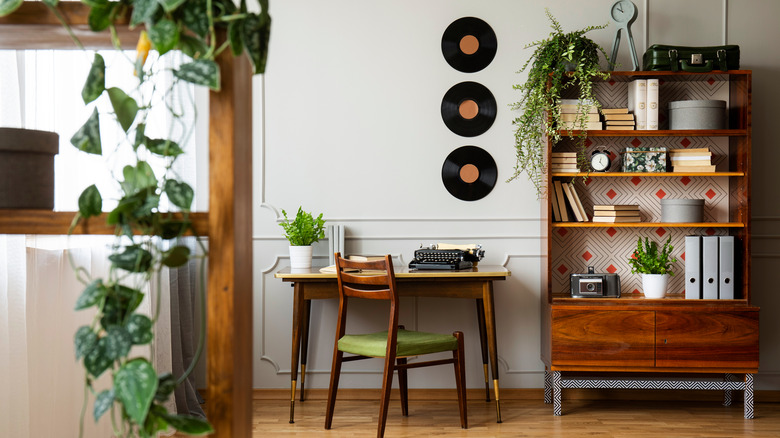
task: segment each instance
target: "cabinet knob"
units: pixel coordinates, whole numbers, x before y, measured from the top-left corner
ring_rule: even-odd
[[[667,344],[667,339],[664,339],[664,344]]]

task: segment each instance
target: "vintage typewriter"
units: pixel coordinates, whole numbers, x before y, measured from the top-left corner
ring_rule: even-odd
[[[414,260],[410,262],[409,269],[451,270],[456,270],[469,269],[475,266],[484,256],[484,251],[480,245],[453,245],[452,244],[433,244],[427,247],[422,247],[414,251]]]

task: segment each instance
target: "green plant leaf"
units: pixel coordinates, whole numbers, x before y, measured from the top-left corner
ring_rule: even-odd
[[[106,6],[96,6],[91,8],[88,18],[88,25],[93,32],[99,32],[108,28],[112,22],[111,15],[114,9],[120,3],[116,2],[106,3]]]
[[[152,168],[146,161],[139,161],[135,167],[129,165],[124,167],[123,170],[124,181],[120,183],[124,192],[129,195],[134,194],[141,190],[145,190],[150,187],[157,187],[157,180]]]
[[[99,191],[94,184],[85,189],[81,194],[78,199],[79,214],[83,217],[86,218],[100,215],[102,211],[102,198]]]
[[[150,409],[143,427],[141,435],[144,436],[143,433],[146,433],[149,438],[158,436],[156,432],[164,431],[168,428],[168,424],[166,420],[159,415],[162,414],[166,414],[167,410],[162,406],[153,404]]]
[[[193,59],[199,58],[205,54],[208,50],[208,47],[204,41],[199,38],[184,34],[180,36],[179,44],[178,48],[186,55]]]
[[[0,0],[0,16],[4,16],[9,14],[16,10],[23,2],[23,0]]]
[[[178,8],[181,4],[185,2],[185,0],[157,0],[166,12],[171,12]]]
[[[182,10],[182,21],[187,28],[202,38],[204,38],[208,35],[209,29],[209,23],[207,11],[207,5],[205,0],[190,0],[187,5],[187,7]]]
[[[81,310],[93,306],[106,295],[107,291],[103,284],[101,279],[96,279],[86,287],[77,300],[74,310]]]
[[[170,372],[166,372],[159,375],[158,380],[158,387],[155,396],[155,400],[159,402],[163,402],[167,401],[169,396],[173,393],[177,385],[176,380]]]
[[[113,326],[108,329],[107,334],[104,339],[106,340],[106,355],[113,360],[117,360],[123,357],[127,356],[133,343],[130,335],[124,327],[120,326]]]
[[[151,139],[147,137],[145,140],[145,144],[148,150],[153,153],[160,156],[169,157],[167,156],[173,157],[178,156],[184,153],[181,147],[174,141],[163,139]]]
[[[107,290],[108,291],[103,309],[103,316],[101,319],[101,325],[106,331],[112,326],[125,324],[126,316],[134,311],[140,304],[143,301],[144,295],[141,291],[121,285],[115,285]]]
[[[88,76],[81,93],[84,103],[87,104],[95,100],[102,94],[105,89],[105,63],[103,57],[97,53],[95,53],[93,61]]]
[[[111,262],[118,268],[131,272],[147,272],[151,266],[152,258],[152,254],[147,250],[137,245],[133,245],[125,247],[124,251],[117,254],[113,254],[108,257]]]
[[[189,227],[190,223],[183,221],[172,220],[159,223],[155,235],[167,240],[175,238],[180,236],[186,232]]]
[[[135,152],[141,145],[145,145],[147,138],[145,135],[145,123],[140,123],[136,125],[135,134],[135,138],[133,144],[133,148]]]
[[[263,74],[265,71],[271,27],[271,17],[266,13],[259,14],[249,14],[244,21],[243,32],[243,41],[246,49],[252,62],[255,74]]]
[[[104,7],[108,5],[109,0],[81,0],[82,2],[83,3],[92,8],[97,7]]]
[[[176,206],[184,210],[190,210],[194,196],[194,190],[186,183],[170,179],[165,182],[164,190],[171,202]]]
[[[168,423],[171,426],[180,432],[183,432],[189,435],[193,435],[198,436],[215,432],[209,422],[202,418],[189,415],[176,414],[178,415],[166,414],[164,415],[160,414]]]
[[[178,78],[197,85],[207,86],[215,91],[220,91],[220,78],[219,67],[214,61],[203,59],[198,59],[189,63],[181,65],[178,70],[173,71],[174,75]]]
[[[79,327],[74,337],[74,341],[76,357],[76,361],[87,355],[95,346],[97,344],[98,336],[88,325]]]
[[[244,19],[239,19],[230,22],[228,26],[228,38],[233,56],[238,57],[243,53],[244,49],[243,41],[243,37]]]
[[[157,12],[160,6],[157,0],[135,0],[133,4],[133,9],[130,21],[130,25],[134,27],[139,24],[151,21]]]
[[[106,355],[107,342],[105,337],[98,340],[94,348],[88,352],[84,359],[84,366],[90,374],[96,378],[100,376],[104,371],[110,367],[113,361]]]
[[[115,375],[114,380],[114,390],[117,398],[121,401],[128,416],[138,424],[143,424],[145,420],[155,394],[157,389],[157,377],[151,364],[144,359],[134,359],[122,365]]]
[[[148,34],[154,48],[162,55],[173,49],[177,46],[179,39],[179,30],[177,25],[173,21],[166,19],[161,19],[150,28]]]
[[[130,337],[133,344],[138,345],[149,344],[153,339],[152,326],[152,322],[147,316],[138,314],[131,315],[127,324],[126,329]]]
[[[131,126],[136,116],[139,109],[137,102],[118,87],[112,87],[107,90],[113,108],[117,118],[124,131],[127,132]]]
[[[321,218],[324,214],[320,214],[316,219],[311,215],[313,214],[303,211],[300,206],[293,221],[289,219],[285,210],[281,210],[285,219],[279,224],[285,231],[285,236],[292,246],[306,246],[318,241],[320,239],[324,238],[325,220]]]
[[[80,150],[91,154],[102,155],[102,147],[100,135],[99,115],[96,107],[92,114],[82,127],[71,137],[71,143]]]
[[[173,268],[179,267],[185,264],[189,261],[190,251],[189,247],[183,246],[177,246],[163,253],[162,263],[166,266]]]
[[[108,389],[100,392],[97,396],[94,404],[93,413],[94,418],[96,423],[103,414],[109,410],[113,403],[115,399],[114,389]]]

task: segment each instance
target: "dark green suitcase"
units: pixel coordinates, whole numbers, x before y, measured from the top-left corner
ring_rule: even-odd
[[[643,55],[643,71],[665,71],[708,72],[714,70],[738,70],[740,51],[738,45],[729,45],[706,47],[691,47],[655,44],[649,47]]]

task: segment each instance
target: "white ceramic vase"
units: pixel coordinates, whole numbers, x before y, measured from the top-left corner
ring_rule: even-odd
[[[310,269],[312,262],[312,245],[306,246],[289,246],[291,269]]]
[[[642,274],[642,287],[645,298],[665,298],[669,275],[669,274]]]

